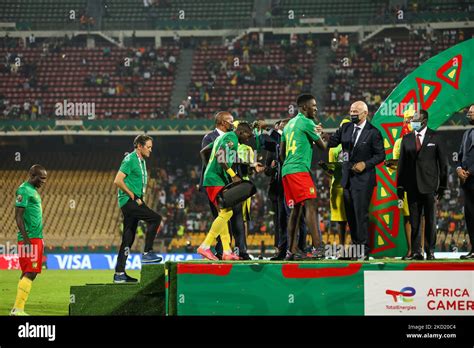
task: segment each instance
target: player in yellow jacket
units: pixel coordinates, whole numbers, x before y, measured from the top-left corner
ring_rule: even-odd
[[[341,184],[342,172],[342,144],[339,144],[337,147],[329,149],[328,158],[328,167],[329,171],[325,171],[332,177],[330,189],[330,216],[331,222],[336,222],[339,226],[340,242],[341,246],[345,244],[347,220],[343,198],[343,188]],[[339,126],[351,121],[348,119],[343,119]]]

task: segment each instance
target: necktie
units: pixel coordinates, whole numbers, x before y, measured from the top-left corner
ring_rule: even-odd
[[[351,148],[354,148],[357,138],[358,133],[360,129],[359,127],[355,126],[351,141]]]
[[[420,140],[421,134],[419,133],[417,134],[416,135],[416,148],[417,154],[421,149],[422,145]]]

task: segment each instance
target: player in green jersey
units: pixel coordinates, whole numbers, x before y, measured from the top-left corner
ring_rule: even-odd
[[[230,243],[230,236],[228,227],[228,223],[233,214],[232,208],[219,208],[217,200],[217,196],[225,186],[231,182],[238,182],[242,180],[234,171],[231,167],[237,162],[238,144],[247,142],[253,134],[249,124],[241,121],[235,131],[231,131],[219,136],[215,141],[201,150],[201,156],[204,162],[206,162],[206,154],[211,152],[207,166],[204,175],[203,186],[206,190],[210,201],[215,205],[218,211],[218,216],[213,222],[206,238],[198,249],[198,253],[209,260],[219,260],[209,249],[219,235],[223,245],[223,260],[237,260],[240,258],[231,252]]]
[[[321,149],[326,150],[326,143],[321,139],[322,127],[315,124],[314,119],[317,113],[317,107],[315,97],[309,94],[303,94],[296,99],[299,112],[295,117],[291,119],[285,127],[281,138],[280,155],[283,161],[282,173],[285,198],[288,206],[293,209],[290,214],[288,225],[288,238],[289,242],[287,260],[305,259],[306,255],[297,249],[297,231],[304,204],[305,212],[305,221],[312,238],[313,251],[312,258],[324,258],[324,250],[322,240],[318,228],[318,213],[316,199],[316,189],[310,174],[312,158],[312,147],[315,142]]]
[[[11,312],[11,316],[23,316],[27,315],[24,310],[25,305],[32,287],[32,283],[35,279],[38,273],[41,273],[44,247],[43,240],[43,234],[42,211],[41,198],[37,190],[46,183],[47,175],[45,168],[37,164],[31,167],[29,171],[30,178],[19,186],[16,192],[15,213],[15,218],[18,228],[18,247],[19,261],[22,272],[18,286],[16,300],[13,308]]]
[[[127,155],[123,160],[115,178],[114,183],[118,188],[118,203],[123,215],[123,220],[124,228],[122,238],[122,242],[118,254],[114,277],[114,283],[134,283],[138,280],[129,276],[125,272],[127,257],[128,259],[136,234],[137,227],[140,220],[147,222],[147,230],[145,240],[144,252],[141,259],[141,263],[151,263],[163,261],[161,257],[153,252],[153,244],[161,223],[162,219],[161,215],[149,208],[144,200],[148,177],[145,160],[151,156],[153,144],[153,139],[149,136],[143,134],[137,136],[134,141],[135,150]]]

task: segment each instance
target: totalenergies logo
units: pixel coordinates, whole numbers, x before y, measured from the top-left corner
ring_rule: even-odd
[[[398,291],[387,289],[386,292],[387,295],[391,295],[393,298],[394,302],[413,302],[413,298],[416,293],[416,290],[412,287],[405,287]]]

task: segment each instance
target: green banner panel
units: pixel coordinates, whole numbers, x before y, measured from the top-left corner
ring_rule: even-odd
[[[169,288],[170,295],[169,300],[170,315],[218,315],[225,316],[230,315],[245,316],[285,315],[298,316],[308,315],[327,316],[364,316],[364,271],[401,271],[472,270],[472,263],[441,260],[437,262],[408,262],[402,261],[340,262],[330,261],[277,263],[279,262],[255,262],[221,263],[201,262],[169,263],[167,267],[169,271],[171,284],[176,284]]]
[[[387,159],[391,159],[394,142],[400,137],[404,112],[410,109],[415,110],[426,109],[429,113],[429,127],[435,129],[449,122],[453,114],[474,103],[474,90],[471,85],[474,78],[474,39],[470,39],[446,50],[428,60],[407,76],[392,92],[382,104],[374,116],[372,122],[383,134]],[[403,217],[398,207],[396,189],[396,172],[389,170],[382,164],[377,167],[377,187],[374,191],[372,199],[369,230],[373,247],[371,252],[375,257],[394,256],[401,256],[406,253],[407,246],[404,231]]]

